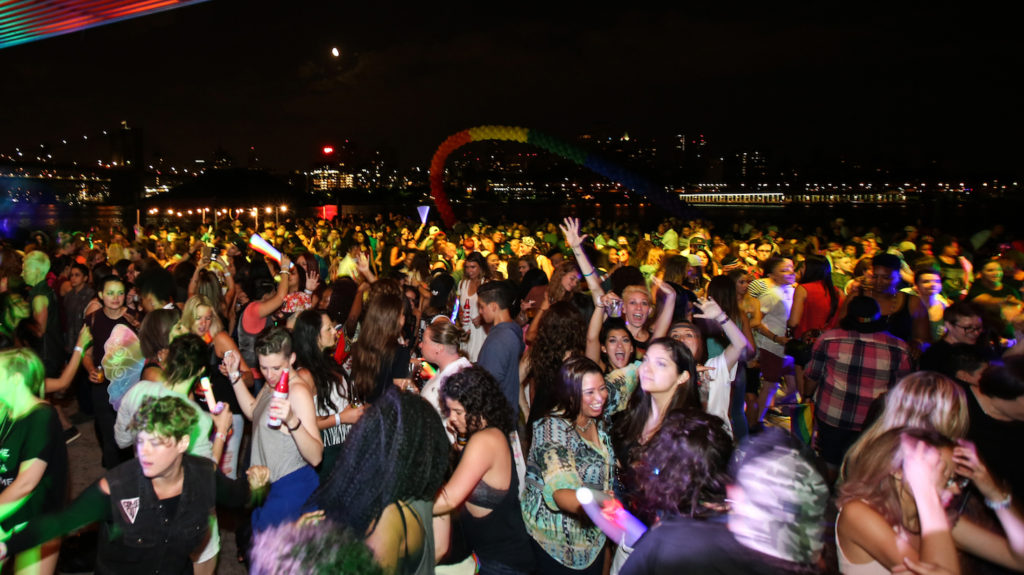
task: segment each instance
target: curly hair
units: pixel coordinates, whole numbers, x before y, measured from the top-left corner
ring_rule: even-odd
[[[440,387],[440,398],[459,402],[465,410],[467,436],[488,427],[495,427],[508,436],[516,429],[514,418],[509,405],[497,382],[491,374],[483,368],[475,365],[464,369],[448,377]],[[446,402],[441,401],[442,413],[446,419],[450,414]]]
[[[149,397],[144,400],[133,418],[130,428],[134,433],[147,432],[162,438],[178,441],[187,436],[192,437],[197,431],[199,416],[197,410],[183,399],[175,396],[165,396],[161,397]]]
[[[529,365],[525,380],[531,384],[534,395],[529,417],[529,424],[547,415],[552,406],[550,398],[552,389],[559,382],[559,372],[567,355],[582,355],[585,351],[586,324],[574,305],[567,301],[554,303],[541,317],[536,341],[531,347],[529,353]]]
[[[384,394],[367,409],[348,435],[329,478],[310,498],[323,510],[328,518],[353,528],[356,533],[367,533],[389,505],[402,501],[419,500],[432,500],[443,485],[449,465],[447,436],[434,407],[418,395],[402,393],[395,386],[389,386]]]
[[[293,350],[296,356],[295,367],[307,369],[313,377],[318,407],[325,413],[333,413],[337,407],[331,399],[333,389],[341,390],[341,395],[351,402],[353,398],[351,389],[341,367],[320,348],[319,338],[323,317],[328,317],[326,312],[315,310],[305,310],[297,316],[292,334]]]
[[[639,488],[633,500],[640,518],[648,524],[653,524],[655,519],[679,515],[694,517],[701,515],[704,503],[721,503],[725,496],[725,487],[728,482],[728,467],[733,448],[732,439],[724,427],[724,423],[719,417],[700,411],[678,411],[667,414],[660,428],[644,447],[634,471]]]

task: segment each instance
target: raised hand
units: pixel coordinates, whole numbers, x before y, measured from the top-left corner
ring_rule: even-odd
[[[240,355],[232,350],[227,350],[220,365],[220,371],[225,375],[230,376],[230,374],[238,371],[240,363]]]
[[[578,218],[566,217],[563,224],[559,226],[565,237],[567,245],[572,249],[575,249],[581,245],[584,240],[588,237],[587,234],[580,236],[579,231],[580,224]]]
[[[1005,491],[998,486],[995,480],[991,475],[986,465],[981,461],[974,443],[970,441],[960,439],[953,451],[953,461],[956,466],[955,470],[957,474],[970,480],[987,500],[999,500],[1005,497]]]
[[[710,319],[716,321],[722,321],[722,316],[726,315],[719,305],[711,298],[702,298],[698,300],[698,305],[700,309],[700,313],[694,313],[694,317]]]
[[[305,289],[309,291],[315,291],[319,284],[319,272],[312,270],[307,271],[306,282]]]
[[[935,490],[942,472],[942,460],[939,450],[919,440],[904,434],[901,438],[903,457],[903,462],[902,466],[904,478],[915,494],[919,494],[929,489]]]

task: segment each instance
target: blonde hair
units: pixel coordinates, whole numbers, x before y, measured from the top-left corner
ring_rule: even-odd
[[[214,337],[224,330],[223,325],[219,317],[217,307],[206,297],[202,295],[195,295],[188,299],[182,311],[181,317],[177,325],[171,332],[175,334],[192,333],[192,327],[199,315],[198,308],[203,307],[208,307],[212,313],[212,319],[209,331],[210,336]]]
[[[873,424],[864,431],[845,456],[841,470],[841,477],[845,477],[848,469],[857,464],[857,460],[863,457],[874,439],[892,429],[907,427],[934,431],[954,441],[965,437],[969,424],[968,406],[965,391],[950,378],[938,373],[929,371],[920,371],[905,376],[887,393],[883,412]]]
[[[849,460],[848,476],[839,489],[837,503],[839,508],[851,501],[863,501],[893,526],[901,526],[912,532],[919,531],[919,522],[915,520],[910,526],[903,523],[903,515],[901,494],[906,489],[898,473],[902,468],[904,456],[901,441],[903,434],[937,449],[951,449],[956,445],[951,439],[933,430],[901,427],[887,430],[869,440],[856,460]],[[947,514],[956,512],[947,509]]]
[[[625,304],[633,294],[643,294],[648,300],[650,306],[648,316],[643,325],[648,326],[650,321],[656,316],[656,301],[648,288],[644,285],[630,285],[623,288],[621,298]]]

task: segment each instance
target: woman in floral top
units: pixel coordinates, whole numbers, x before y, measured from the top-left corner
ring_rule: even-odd
[[[575,496],[575,490],[580,486],[611,493],[615,460],[608,431],[608,415],[623,408],[636,384],[636,366],[630,366],[608,375],[608,384],[599,366],[588,358],[574,357],[567,360],[561,369],[559,386],[551,391],[554,407],[549,415],[534,422],[533,443],[528,458],[525,488],[522,494],[522,510],[525,523],[534,545],[536,563],[540,573],[602,573],[605,535],[588,520]]]

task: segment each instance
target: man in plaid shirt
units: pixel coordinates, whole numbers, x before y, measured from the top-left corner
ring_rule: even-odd
[[[880,321],[880,308],[875,300],[866,296],[858,296],[851,299],[846,316],[840,322],[840,327],[826,331],[816,341],[805,374],[811,386],[818,385],[816,399],[817,447],[832,473],[838,469],[847,450],[860,434],[872,402],[911,370],[910,349],[904,341],[888,333],[884,322]]]

